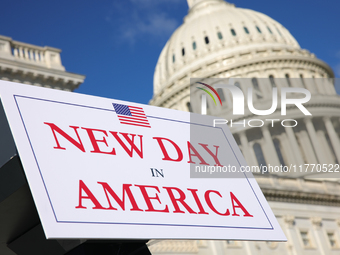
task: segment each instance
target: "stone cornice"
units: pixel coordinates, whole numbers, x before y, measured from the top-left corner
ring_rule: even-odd
[[[48,68],[41,66],[35,65],[28,63],[24,63],[20,61],[11,60],[5,59],[0,59],[0,72],[3,72],[3,70],[10,70],[13,72],[18,72],[20,69],[20,72],[25,73],[31,73],[35,75],[36,76],[41,75],[45,77],[55,77],[55,79],[71,80],[75,83],[81,83],[84,81],[85,77],[84,75],[77,74],[60,70]]]
[[[283,202],[293,203],[306,204],[320,205],[333,206],[340,206],[340,195],[313,193],[297,191],[285,190],[277,190],[273,189],[261,188],[262,191],[268,201]]]
[[[238,62],[233,64],[227,65],[223,65],[210,71],[206,71],[203,75],[199,76],[206,78],[215,77],[219,74],[224,72],[228,72],[232,70],[245,68],[248,67],[252,67],[263,64],[268,65],[270,64],[272,68],[276,68],[271,63],[287,63],[290,61],[294,61],[298,62],[303,65],[307,65],[322,68],[332,77],[334,77],[334,74],[331,68],[326,63],[321,60],[308,56],[298,55],[300,56],[290,55],[273,55],[275,56],[270,56],[237,61]],[[177,94],[184,91],[190,87],[188,81],[180,85],[177,84],[177,81],[170,80],[167,86],[164,87],[161,92],[153,96],[153,97],[148,104],[159,106],[166,106],[167,102],[173,97]],[[189,73],[187,74],[181,74],[180,80],[191,78]],[[206,67],[205,65],[201,67],[194,67],[195,70]],[[171,89],[169,89],[169,85],[171,82],[175,83],[171,86]],[[254,70],[255,71],[259,70],[259,66]]]

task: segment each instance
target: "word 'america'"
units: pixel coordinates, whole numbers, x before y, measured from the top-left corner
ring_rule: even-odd
[[[198,189],[187,188],[185,191],[177,187],[161,187],[150,185],[141,185],[123,184],[122,186],[121,199],[107,182],[96,182],[102,186],[107,202],[105,206],[99,201],[96,196],[82,180],[79,180],[79,202],[75,209],[88,209],[89,204],[96,210],[120,210],[124,211],[128,210],[132,211],[170,213],[179,213],[202,214],[209,215],[210,212],[222,216],[253,217],[235,195],[233,192],[227,192],[227,195],[223,194],[216,190],[207,190],[203,192],[203,199],[198,194]],[[223,211],[217,209],[216,203],[217,199],[221,200],[223,205],[226,207],[229,205],[231,210],[229,208],[223,208]],[[165,193],[172,203],[168,204],[160,199],[159,195]],[[144,201],[142,202],[135,198],[137,192],[142,195]],[[126,197],[128,198],[131,205],[129,210],[126,206]],[[189,200],[191,203],[187,199],[190,195],[193,199]],[[215,201],[215,206],[213,201]]]

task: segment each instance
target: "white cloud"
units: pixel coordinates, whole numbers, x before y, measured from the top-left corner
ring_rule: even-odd
[[[156,40],[167,39],[179,24],[179,21],[169,15],[166,11],[173,4],[179,3],[183,0],[130,0],[125,2],[115,1],[113,3],[113,7],[109,15],[106,17],[106,21],[112,24],[114,28],[118,33],[120,41],[127,42],[133,44],[138,40],[147,40],[152,41]]]
[[[177,26],[177,21],[174,19],[170,18],[164,13],[159,13],[155,14],[150,15],[152,16],[147,17],[147,20],[139,20],[139,21],[136,25],[139,32],[142,33],[149,34],[155,36],[159,36],[166,35],[174,31]]]

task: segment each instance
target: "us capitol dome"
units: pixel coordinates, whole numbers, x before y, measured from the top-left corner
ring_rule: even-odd
[[[162,241],[150,246],[151,254],[334,254],[340,254],[340,190],[339,173],[330,174],[319,171],[306,171],[306,164],[324,164],[336,166],[340,161],[340,101],[334,87],[334,74],[330,66],[305,49],[301,49],[298,43],[288,30],[279,23],[266,15],[249,9],[238,8],[233,4],[220,0],[188,0],[189,10],[183,23],[172,35],[161,52],[154,72],[154,95],[149,104],[179,110],[200,113],[200,106],[193,104],[193,99],[199,98],[203,92],[190,93],[190,89],[197,86],[196,81],[205,82],[216,87],[223,105],[215,105],[209,100],[207,113],[224,119],[247,123],[251,119],[263,120],[263,126],[237,125],[230,128],[233,135],[249,165],[262,165],[303,166],[303,171],[289,174],[285,173],[276,173],[258,174],[256,178],[288,240],[286,243],[266,242],[187,240]],[[275,87],[280,98],[280,90],[286,87],[307,89],[311,94],[311,99],[303,105],[312,115],[308,116],[294,106],[288,107],[286,116],[282,116],[280,107],[269,116],[260,116],[252,114],[246,107],[244,116],[233,115],[231,92],[223,87],[218,88],[219,83],[236,85],[246,96],[248,88],[252,88],[254,109],[269,109],[272,104],[272,92]],[[272,126],[272,122],[264,121],[269,118],[280,120]],[[282,119],[288,119],[285,126],[280,124]],[[302,95],[292,94],[296,98]]]

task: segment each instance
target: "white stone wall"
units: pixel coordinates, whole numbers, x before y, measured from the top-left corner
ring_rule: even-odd
[[[72,91],[78,87],[84,80],[86,76],[77,74],[66,72],[61,60],[60,55],[61,50],[47,46],[43,47],[38,46],[12,40],[11,37],[0,36],[0,79],[10,81],[32,85],[69,91]]]

